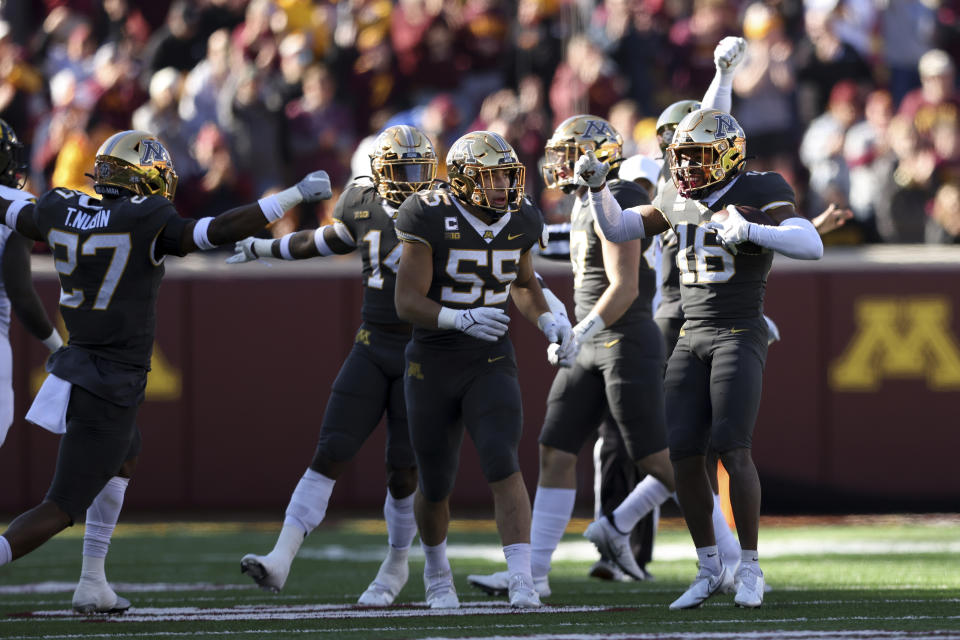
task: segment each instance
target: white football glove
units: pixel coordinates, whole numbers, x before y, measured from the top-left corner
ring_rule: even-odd
[[[254,247],[255,239],[251,237],[247,237],[235,243],[235,253],[226,259],[226,263],[231,264],[238,264],[256,260],[262,257],[255,252]]]
[[[332,197],[332,193],[330,181],[328,174],[322,170],[318,170],[311,173],[304,177],[296,186],[302,197],[304,202],[309,203],[328,199]]]
[[[714,51],[714,60],[716,68],[722,73],[728,73],[733,71],[744,59],[747,44],[745,39],[741,37],[728,36],[724,38],[719,42]]]
[[[726,248],[733,253],[737,253],[735,245],[750,241],[749,234],[752,223],[748,222],[739,212],[735,205],[728,205],[725,210],[714,214],[705,227],[716,231],[719,239]]]
[[[575,362],[581,346],[579,341],[574,333],[571,333],[571,337],[565,348],[562,344],[552,343],[548,346],[547,353],[548,363],[552,365],[567,368],[572,367]]]
[[[609,163],[604,162],[600,162],[592,150],[588,150],[586,153],[580,156],[575,165],[575,174],[581,184],[591,187],[596,188],[602,187],[606,180],[606,176],[610,169]]]
[[[569,361],[568,353],[572,345],[573,340],[572,327],[564,311],[561,315],[550,312],[542,314],[538,319],[538,326],[545,335],[550,343],[547,350],[547,358],[549,363],[556,366],[562,361]],[[560,366],[571,366],[571,362]]]
[[[454,322],[454,328],[471,336],[486,341],[495,342],[507,332],[508,325],[510,318],[502,309],[493,307],[477,307],[472,309],[458,310]]]

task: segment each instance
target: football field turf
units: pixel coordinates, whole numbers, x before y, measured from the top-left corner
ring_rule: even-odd
[[[216,638],[568,638],[572,639],[637,638],[960,638],[960,517],[953,515],[819,519],[801,518],[765,519],[761,529],[761,563],[772,589],[760,610],[735,608],[732,595],[716,596],[697,610],[671,611],[666,606],[686,588],[696,571],[692,542],[679,519],[662,521],[651,570],[656,581],[620,583],[598,581],[586,575],[597,554],[581,534],[587,522],[574,520],[555,556],[550,581],[553,592],[544,609],[520,612],[509,609],[504,598],[490,598],[466,584],[467,574],[493,572],[505,567],[492,522],[476,520],[454,521],[449,538],[449,553],[462,608],[454,613],[429,611],[423,604],[422,557],[415,541],[410,580],[393,607],[381,609],[355,606],[356,599],[375,574],[385,551],[385,530],[377,520],[346,520],[323,523],[305,542],[281,595],[259,591],[239,570],[239,559],[247,552],[264,553],[271,549],[279,525],[275,523],[123,523],[118,527],[107,563],[108,575],[116,590],[134,603],[125,615],[77,617],[70,610],[70,598],[79,573],[82,527],[65,532],[34,553],[0,569],[0,635],[1,639]]]

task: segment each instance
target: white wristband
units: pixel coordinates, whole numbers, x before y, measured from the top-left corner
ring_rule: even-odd
[[[62,338],[56,329],[54,328],[49,336],[41,341],[51,352],[53,352],[60,348],[63,344]]]
[[[193,240],[195,245],[202,250],[208,250],[213,249],[217,246],[211,242],[208,237],[208,228],[214,217],[205,217],[198,220],[195,225],[193,231]]]
[[[442,306],[437,318],[437,326],[441,329],[456,329],[456,320],[459,312],[454,309]]]
[[[279,249],[280,256],[285,260],[296,260],[290,251],[290,243],[294,233],[285,234],[280,240]]]
[[[291,208],[302,202],[302,195],[297,187],[295,186],[285,190],[258,200],[258,203],[266,218],[270,223],[282,218],[286,211]]]
[[[564,303],[548,288],[542,286],[542,291],[545,298],[551,311],[556,316],[568,317],[568,316]]]
[[[20,200],[15,200],[10,202],[7,209],[5,219],[5,225],[16,231],[20,211],[28,204],[34,204],[29,200],[24,199]]]
[[[324,235],[324,230],[327,226],[323,226],[317,228],[314,232],[314,242],[320,256],[329,256],[335,253],[329,246],[326,241]]]
[[[582,341],[586,341],[606,327],[605,323],[601,316],[593,309],[587,316],[574,327],[574,331],[577,335],[577,338]]]

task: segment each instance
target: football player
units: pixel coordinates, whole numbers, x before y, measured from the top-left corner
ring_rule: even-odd
[[[144,395],[155,331],[157,295],[167,255],[182,256],[199,249],[209,249],[247,237],[297,204],[331,197],[329,178],[323,171],[313,172],[291,188],[215,217],[190,220],[180,217],[172,203],[178,179],[170,156],[158,137],[142,131],[122,131],[108,138],[95,154],[93,185],[101,198],[93,198],[81,192],[56,187],[36,201],[0,197],[0,220],[29,239],[46,242],[52,248],[61,286],[60,310],[69,334],[69,344],[54,353],[47,362],[48,374],[26,418],[55,432],[63,433],[53,481],[42,503],[17,517],[0,537],[0,566],[28,553],[74,522],[88,507],[101,508],[101,513],[88,514],[88,522],[115,523],[127,482],[135,466],[141,442],[135,418]],[[80,604],[75,594],[74,605],[84,611],[110,612],[130,606],[103,582],[94,584]],[[104,552],[112,526],[97,536]],[[103,490],[111,495],[101,502]]]
[[[611,166],[610,190],[624,209],[651,202],[645,190],[634,182],[618,180],[615,175],[622,160],[623,139],[605,119],[590,115],[577,115],[561,123],[546,144],[543,172],[546,186],[577,194],[571,216],[570,257],[574,275],[574,298],[578,323],[573,329],[574,348],[555,377],[547,400],[547,412],[540,436],[540,475],[534,503],[531,534],[533,579],[542,598],[550,594],[548,575],[551,558],[571,517],[576,495],[576,463],[578,452],[598,427],[598,422],[608,415],[621,435],[632,463],[647,475],[617,507],[590,525],[585,535],[600,548],[603,555],[636,581],[646,579],[645,571],[638,565],[628,538],[639,520],[673,494],[673,472],[668,455],[662,389],[663,361],[663,339],[652,317],[652,300],[656,290],[656,273],[642,256],[650,241],[637,240],[619,244],[607,241],[597,231],[588,204],[588,188],[578,184],[574,170],[576,159],[588,149]],[[501,572],[486,576],[469,576],[470,583],[490,593],[502,592],[506,576]]]
[[[14,417],[14,399],[12,381],[12,354],[9,339],[11,308],[29,332],[53,352],[62,345],[62,339],[51,323],[32,284],[30,266],[30,250],[33,243],[5,226],[0,226],[0,445],[3,444]],[[24,149],[11,126],[0,118],[0,197],[10,200],[32,200],[35,196],[23,189],[27,171]]]
[[[550,342],[559,343],[559,357],[569,357],[570,325],[551,313],[533,271],[530,249],[544,238],[541,214],[523,195],[525,169],[513,149],[498,133],[475,130],[454,142],[445,161],[450,188],[434,188],[407,199],[400,209],[396,231],[405,245],[395,287],[398,317],[414,324],[413,339],[406,349],[405,393],[411,437],[420,475],[414,508],[425,557],[424,578],[427,602],[431,608],[457,608],[459,604],[445,547],[449,522],[449,497],[454,484],[464,430],[471,436],[494,497],[495,517],[510,575],[508,593],[513,607],[540,607],[530,571],[530,504],[517,459],[522,425],[520,392],[513,346],[506,336],[509,318],[505,311],[511,298],[521,313],[542,330]]]
[[[650,205],[622,209],[605,185],[609,166],[589,151],[577,160],[576,175],[590,187],[590,208],[605,237],[617,243],[644,238],[672,229],[677,234],[682,304],[685,321],[667,367],[665,390],[669,448],[675,471],[678,497],[698,555],[700,569],[690,588],[669,606],[674,609],[696,607],[713,594],[731,588],[734,578],[719,557],[711,514],[715,502],[704,468],[708,442],[717,450],[730,477],[731,500],[741,548],[741,560],[737,570],[735,604],[746,607],[760,607],[765,587],[757,551],[760,499],[760,484],[750,450],[754,424],[759,405],[768,334],[762,313],[764,291],[774,251],[799,259],[820,259],[824,247],[814,226],[796,212],[794,192],[779,174],[744,172],[746,143],[742,128],[729,113],[713,109],[699,109],[683,117],[667,150],[672,183],[665,186]],[[748,223],[736,206],[760,208],[773,224]]]
[[[403,392],[404,347],[410,338],[411,325],[398,319],[394,304],[396,273],[402,249],[394,228],[398,209],[407,197],[430,186],[435,177],[438,163],[432,143],[420,130],[405,124],[387,128],[376,137],[369,158],[373,181],[361,178],[351,184],[338,200],[334,213],[335,223],[310,231],[293,232],[277,240],[248,238],[236,244],[236,254],[227,262],[244,262],[262,257],[292,260],[362,251],[364,291],[360,325],[351,351],[334,382],[320,429],[320,436],[314,457],[290,498],[281,532],[273,550],[265,556],[249,554],[241,559],[241,568],[263,588],[279,592],[285,583],[293,559],[305,537],[323,520],[335,482],[386,413],[387,430],[386,461],[388,490],[384,510],[390,546],[377,576],[357,601],[361,605],[390,606],[408,580],[408,552],[416,532],[413,510],[413,493],[416,487],[416,464],[410,443]]]

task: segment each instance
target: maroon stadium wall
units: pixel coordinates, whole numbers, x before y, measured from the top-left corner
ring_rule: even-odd
[[[784,337],[770,349],[755,437],[755,457],[764,482],[766,507],[778,511],[948,509],[960,503],[960,474],[951,472],[960,444],[957,415],[960,396],[960,265],[957,253],[900,254],[885,249],[836,251],[820,264],[810,265],[779,259],[769,279],[766,308]],[[359,326],[359,262],[223,266],[221,257],[188,259],[171,266],[161,292],[153,370],[139,420],[144,446],[137,475],[126,496],[128,509],[194,511],[283,510],[294,485],[311,458],[330,386]],[[58,437],[22,421],[28,404],[43,377],[44,348],[13,321],[12,334],[17,418],[0,453],[0,512],[15,513],[41,500],[52,476]],[[535,328],[517,317],[510,328],[518,356],[524,400],[522,467],[531,490],[536,482],[538,434],[553,373],[545,360],[545,341]],[[380,509],[384,497],[383,430],[379,428],[338,484],[334,499],[338,508]],[[464,444],[453,508],[485,507],[491,500],[470,442]],[[51,313],[55,313],[58,288],[45,256],[35,260],[38,288]],[[569,303],[571,280],[566,266],[537,263],[549,284]],[[588,506],[591,487],[588,447],[580,466],[582,506]]]

